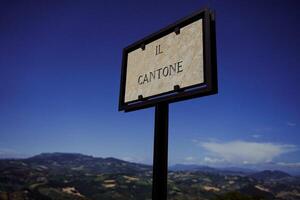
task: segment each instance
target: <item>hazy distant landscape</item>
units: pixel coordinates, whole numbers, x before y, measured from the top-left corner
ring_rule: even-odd
[[[124,200],[130,199],[134,200],[151,199],[152,181],[152,166],[128,162],[113,158],[98,158],[81,154],[51,153],[46,153],[25,159],[6,159],[0,160],[0,200],[7,200],[11,199],[16,200],[94,200]],[[168,185],[168,199],[176,200],[187,199],[196,200],[213,199],[217,200],[222,199],[236,199],[255,200],[260,199],[295,200],[300,198],[300,178],[281,171],[258,171],[233,169],[219,169],[203,166],[174,165],[170,167]]]

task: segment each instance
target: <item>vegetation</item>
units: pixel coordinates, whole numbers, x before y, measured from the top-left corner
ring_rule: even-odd
[[[152,188],[152,170],[151,166],[127,162],[112,158],[97,158],[76,154],[44,154],[27,159],[17,160],[0,160],[0,200],[107,200],[150,200]],[[210,169],[210,171],[193,170],[177,171],[169,171],[168,187],[168,200],[182,200],[186,199],[193,200],[267,200],[271,199],[282,200],[286,199],[291,200],[300,199],[300,179],[281,172],[267,171],[252,174],[248,174],[225,172]]]

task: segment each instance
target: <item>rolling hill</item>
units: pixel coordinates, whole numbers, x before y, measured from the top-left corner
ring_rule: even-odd
[[[45,153],[26,159],[10,159],[0,160],[0,200],[100,200],[130,200],[151,199],[152,181],[152,166],[129,162],[113,158],[98,158],[81,154],[63,153]],[[280,171],[266,171],[240,174],[227,170],[223,170],[207,167],[181,168],[187,166],[177,166],[177,170],[171,170],[169,173],[168,186],[168,199],[173,200],[178,200],[189,199],[193,200],[206,199],[236,199],[254,200],[259,199],[273,199],[282,200],[286,199],[293,200],[300,199],[300,179]]]

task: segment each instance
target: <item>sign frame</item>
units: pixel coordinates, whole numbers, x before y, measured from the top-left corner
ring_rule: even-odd
[[[216,94],[218,91],[217,68],[216,41],[215,18],[214,12],[208,9],[203,9],[177,21],[174,23],[128,46],[123,49],[120,87],[119,100],[119,111],[129,112],[154,106],[160,103],[171,103],[208,95]],[[203,64],[204,82],[199,84],[193,85],[183,88],[181,88],[177,85],[174,86],[174,90],[143,98],[141,95],[137,100],[125,103],[125,96],[127,65],[127,59],[130,52],[140,48],[145,48],[148,44],[173,32],[180,35],[180,28],[181,28],[202,18],[202,28],[203,32],[202,36],[203,46]]]

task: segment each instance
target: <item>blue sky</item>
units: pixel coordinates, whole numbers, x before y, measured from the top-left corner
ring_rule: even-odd
[[[300,134],[300,81],[299,54],[300,50],[299,1],[199,1],[193,0],[177,1],[41,1],[0,1],[0,157],[12,157],[29,156],[45,152],[77,152],[96,156],[107,157],[111,156],[137,162],[152,163],[154,112],[153,108],[127,113],[117,112],[118,102],[122,48],[143,37],[205,6],[209,6],[216,11],[216,15],[219,91],[217,95],[190,100],[170,105],[169,163],[192,163],[222,166],[236,165],[241,166],[264,166],[300,168]]]

